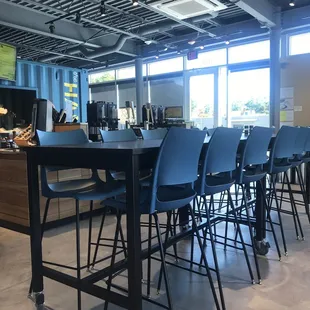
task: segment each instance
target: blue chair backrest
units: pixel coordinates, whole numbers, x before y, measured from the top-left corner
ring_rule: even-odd
[[[141,129],[141,133],[144,140],[151,140],[160,139],[164,139],[168,131],[166,128],[159,128],[157,129],[151,130],[147,130]]]
[[[215,131],[217,129],[215,128],[209,128],[211,129],[207,129],[208,136],[210,136],[211,137]]]
[[[151,214],[155,207],[158,188],[162,186],[168,186],[185,184],[189,184],[192,186],[197,179],[198,175],[198,164],[203,144],[206,136],[206,132],[202,131],[180,128],[170,128],[167,134],[161,145],[155,166],[153,172],[153,179],[151,203]]]
[[[76,145],[89,143],[89,141],[85,133],[82,129],[78,129],[78,130],[59,132],[48,132],[37,130],[36,131],[38,140],[38,144],[41,146],[65,145]],[[67,170],[72,168],[62,167],[53,167],[49,166],[44,168],[48,171],[52,171]]]
[[[287,126],[282,126],[280,130],[278,132],[273,145],[272,148],[270,158],[272,162],[275,159],[285,159],[293,157],[295,145],[295,141],[296,141],[298,133],[298,129],[293,127]]]
[[[308,135],[306,140],[305,145],[304,151],[309,152],[310,152],[310,128],[308,127],[303,127],[303,129],[308,131]]]
[[[212,173],[230,172],[236,170],[236,156],[242,133],[241,129],[219,127],[215,129],[215,130],[211,138],[203,159],[203,165],[202,176]]]
[[[90,143],[85,133],[81,128],[77,130],[61,132],[46,132],[38,130],[36,131],[38,140],[38,144],[41,146],[66,145],[72,145],[85,144]],[[70,167],[65,167],[49,166],[47,167],[41,167],[41,180],[42,194],[44,195],[49,190],[48,185],[47,176],[47,172],[66,170],[71,169]]]
[[[261,127],[256,126],[253,129],[247,139],[241,153],[240,167],[238,168],[243,168],[250,165],[262,165],[266,163],[268,159],[267,157],[267,153],[272,136],[273,132],[272,128]]]
[[[38,130],[36,131],[38,139],[38,142],[40,146],[64,145],[75,145],[80,144],[89,143],[89,141],[85,133],[81,128],[77,130],[61,132],[47,132]]]
[[[295,130],[297,130],[297,136],[294,147],[294,155],[300,155],[305,151],[306,145],[307,140],[309,135],[309,129],[304,127],[295,127]]]
[[[103,142],[121,142],[132,141],[137,140],[137,137],[133,129],[129,128],[131,129],[118,130],[114,131],[108,131],[100,130],[100,132]]]

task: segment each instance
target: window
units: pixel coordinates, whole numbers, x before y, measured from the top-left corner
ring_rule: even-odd
[[[302,33],[304,34],[294,35],[289,37],[289,55],[297,55],[299,54],[310,53],[310,33]]]
[[[154,62],[149,64],[149,75],[153,75],[167,73],[181,71],[183,70],[183,57],[179,57],[171,59],[170,59]]]
[[[127,67],[116,70],[116,77],[118,80],[121,79],[126,79],[135,78],[135,67],[133,66],[129,67]]]
[[[187,61],[187,69],[201,68],[208,67],[217,66],[226,64],[226,53],[227,53],[226,49],[218,49],[220,50],[216,50],[198,54],[198,59]]]
[[[129,67],[121,68],[117,70],[116,71],[116,78],[117,80],[126,79],[130,79],[135,78],[135,66],[131,66]],[[143,64],[143,76],[146,76],[146,64]]]
[[[90,74],[89,77],[89,82],[90,84],[106,82],[113,81],[115,80],[115,70],[109,70],[111,71],[106,71],[98,73]]]
[[[229,64],[231,64],[243,62],[252,61],[271,58],[270,57],[270,44],[269,40],[265,40],[267,41],[262,41],[243,45],[232,47],[228,49],[228,58]]]

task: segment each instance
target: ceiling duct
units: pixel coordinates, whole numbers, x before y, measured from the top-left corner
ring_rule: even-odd
[[[178,0],[174,1],[168,0],[160,0],[160,1],[148,4],[152,7],[164,13],[181,20],[205,14],[213,14],[213,13],[227,8],[227,6],[222,3],[218,0]]]

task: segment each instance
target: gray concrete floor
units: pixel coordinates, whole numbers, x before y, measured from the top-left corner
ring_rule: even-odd
[[[268,256],[259,258],[263,280],[261,285],[250,283],[249,275],[243,254],[239,251],[229,248],[224,253],[222,245],[217,245],[217,252],[219,260],[226,303],[228,310],[272,310],[284,310],[288,309],[301,310],[310,309],[310,227],[303,209],[299,206],[306,241],[297,241],[292,218],[283,214],[285,226],[289,255],[279,262],[276,250],[271,235],[267,237],[271,244],[271,248]],[[34,306],[27,296],[30,279],[30,262],[29,237],[24,235],[0,228],[0,310],[33,310]],[[176,310],[186,310],[215,309],[213,300],[207,278],[170,266],[168,269],[174,305]],[[74,266],[75,262],[75,236],[74,223],[47,232],[44,239],[44,259]],[[45,289],[46,305],[52,309],[63,310],[76,310],[76,292],[72,289],[48,279],[44,280]],[[166,303],[165,289],[163,285],[160,296],[156,294],[156,286],[159,270],[159,263],[153,260],[152,269],[152,298]],[[91,296],[83,294],[82,298],[83,310],[102,310],[104,302]],[[82,221],[82,259],[86,263],[87,232],[88,221]],[[109,216],[104,230],[105,236],[113,236],[115,227],[115,220],[114,216]],[[189,258],[190,246],[190,240],[184,240],[178,246],[179,254]],[[115,278],[115,283],[126,286],[127,279],[125,273]],[[95,238],[99,227],[100,218],[96,217],[94,225],[93,238]],[[145,301],[144,309],[156,310],[160,308]],[[99,256],[102,257],[111,251],[107,247],[100,250]],[[251,249],[249,248],[250,257],[254,274],[256,272]],[[213,264],[209,246],[206,251],[211,265]],[[195,251],[196,261],[200,258],[198,246],[196,245]],[[110,305],[109,310],[116,310],[121,308]],[[247,227],[244,227],[244,235],[248,236]],[[232,236],[234,232],[231,224],[230,231]],[[146,291],[145,284],[142,291]],[[280,241],[282,252],[283,247]],[[216,288],[217,284],[214,277]]]

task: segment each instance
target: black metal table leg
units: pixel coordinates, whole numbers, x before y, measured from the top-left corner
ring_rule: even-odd
[[[306,163],[305,164],[305,176],[306,192],[307,202],[309,205],[310,199],[310,162]]]
[[[39,190],[38,171],[38,167],[29,153],[27,155],[27,164],[28,186],[28,199],[29,207],[30,229],[31,260],[32,268],[32,293],[34,301],[37,306],[43,305],[44,301],[43,282],[42,247],[41,238],[41,228],[40,211]]]
[[[265,177],[260,181],[256,182],[256,203],[255,207],[256,221],[256,234],[255,238],[256,244],[255,243],[257,252],[261,255],[265,255],[268,253],[270,245],[269,244],[265,239],[266,237],[266,209],[264,201],[264,197],[263,192],[266,192],[266,177]]]
[[[126,173],[126,189],[127,211],[127,239],[128,261],[128,286],[129,310],[142,310],[142,291],[141,280],[142,276],[141,251],[140,211],[139,206],[139,156],[133,155],[129,163]]]

